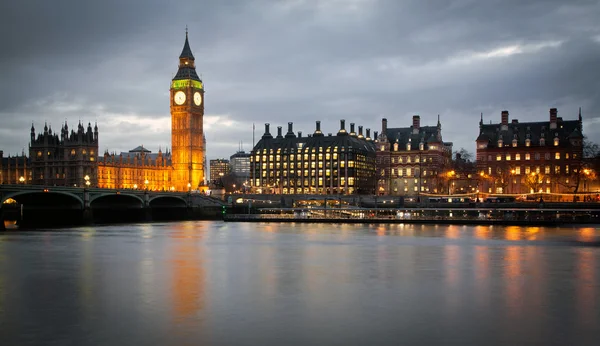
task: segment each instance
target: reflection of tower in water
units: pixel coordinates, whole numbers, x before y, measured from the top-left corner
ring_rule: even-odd
[[[192,224],[184,224],[177,225],[174,231],[170,236],[172,238],[173,250],[171,263],[172,265],[172,287],[171,289],[173,301],[173,317],[179,322],[190,319],[195,319],[196,315],[204,306],[204,284],[205,276],[202,259],[202,245],[200,241],[202,237],[202,233]]]

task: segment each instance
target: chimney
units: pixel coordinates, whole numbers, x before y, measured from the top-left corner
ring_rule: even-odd
[[[302,136],[302,131],[298,131],[298,138],[301,138]]]
[[[511,123],[514,124],[518,124],[518,119],[512,119]]]
[[[505,110],[501,112],[501,124],[504,125],[508,125],[509,116],[509,112]]]
[[[377,140],[378,136],[378,131],[374,131],[374,135],[373,140]]]
[[[287,138],[294,138],[295,136],[294,132],[293,131],[293,122],[288,122],[288,130],[285,136]]]
[[[370,141],[371,140],[370,135],[370,130],[368,127],[366,130],[366,140]]]
[[[358,126],[358,138],[362,138],[360,139],[364,138],[363,133],[363,126]]]
[[[413,115],[413,122],[412,126],[413,130],[412,129],[413,134],[418,134],[420,129],[420,116],[418,115]]]
[[[269,123],[265,123],[265,132],[262,137],[263,138],[273,138],[271,134],[270,133],[269,129],[270,125]]]
[[[550,112],[550,129],[556,129],[557,125],[557,108],[551,108],[549,112]]]
[[[352,136],[356,136],[355,129],[355,123],[350,123],[350,135]]]
[[[283,127],[279,126],[277,128],[277,138],[283,138],[282,135],[282,128]]]
[[[316,128],[315,133],[320,133],[321,131],[320,125],[320,121],[316,121]]]
[[[382,120],[382,129],[381,133],[384,134],[387,132],[387,120],[388,119],[384,118]]]
[[[343,120],[340,120],[340,129],[338,133],[338,134],[341,133],[346,133],[345,126],[345,120],[341,119]]]

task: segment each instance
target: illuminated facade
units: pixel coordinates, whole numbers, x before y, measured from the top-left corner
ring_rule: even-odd
[[[265,124],[265,132],[251,152],[251,179],[252,189],[257,193],[308,194],[372,194],[375,190],[375,147],[368,128],[365,137],[362,132],[362,126],[359,126],[359,132],[355,133],[353,123],[349,134],[345,129],[345,121],[341,120],[340,129],[335,136],[331,134],[325,135],[321,132],[319,120],[316,124],[316,128],[314,133],[305,137],[299,132],[297,136],[292,129],[293,124],[288,122],[288,132],[282,136],[282,128],[278,127],[277,137],[272,136],[269,129],[269,124]]]
[[[477,150],[476,159],[478,173],[481,179],[481,192],[494,193],[524,194],[534,192],[555,193],[574,192],[575,186],[580,184],[579,180],[586,177],[582,174],[583,145],[582,122],[581,111],[577,120],[564,120],[558,116],[557,108],[550,108],[549,121],[520,123],[516,118],[509,122],[509,111],[501,111],[501,122],[496,124],[483,124],[483,116],[480,121],[480,133],[476,140]]]
[[[239,151],[234,154],[230,156],[230,168],[231,172],[242,179],[250,179],[250,158],[251,154],[243,151]]]
[[[31,179],[31,171],[29,161],[26,155],[23,152],[21,155],[4,157],[4,153],[0,149],[0,184],[23,184],[30,183]]]
[[[382,130],[375,143],[377,150],[377,193],[381,195],[412,195],[442,193],[444,184],[442,177],[450,162],[452,150],[452,143],[443,141],[439,118],[436,126],[420,126],[420,115],[413,115],[413,126],[400,128],[388,128],[386,118],[382,119]]]
[[[214,160],[210,160],[210,181],[214,183],[218,182],[219,179],[230,172],[230,164],[229,160],[223,159],[212,159]]]
[[[170,91],[171,131],[171,152],[164,153],[159,149],[158,154],[153,154],[147,149],[141,146],[120,155],[106,153],[98,159],[98,187],[105,188],[118,188],[145,189],[163,191],[171,190],[178,191],[203,190],[205,185],[205,154],[206,142],[203,131],[204,99],[204,92],[203,85],[195,70],[195,59],[191,51],[187,34],[183,50],[179,57],[179,64],[178,71],[172,81]]]

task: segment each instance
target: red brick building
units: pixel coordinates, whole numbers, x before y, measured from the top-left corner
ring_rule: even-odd
[[[480,121],[480,133],[476,140],[476,155],[477,169],[480,176],[480,191],[484,193],[513,194],[522,194],[535,192],[554,193],[574,192],[581,176],[583,141],[581,110],[577,120],[565,120],[557,115],[557,108],[550,108],[549,121],[531,122],[520,123],[516,118],[509,122],[509,111],[502,111],[500,123],[494,124],[483,124],[483,116]]]
[[[376,192],[381,195],[418,195],[422,193],[445,193],[447,181],[442,178],[445,173],[444,170],[449,168],[452,150],[452,143],[442,141],[441,124],[438,118],[437,126],[420,126],[420,115],[414,115],[411,127],[393,128],[387,128],[387,119],[382,119],[382,130],[375,143],[377,152],[376,162],[378,183]]]

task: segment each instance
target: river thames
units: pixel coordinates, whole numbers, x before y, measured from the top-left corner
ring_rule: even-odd
[[[87,227],[44,231],[8,231],[0,234],[0,345],[349,345],[449,344],[490,345],[536,344],[547,345],[596,345],[600,334],[600,228],[586,226],[553,228],[481,226],[288,224],[228,223],[210,221]]]

